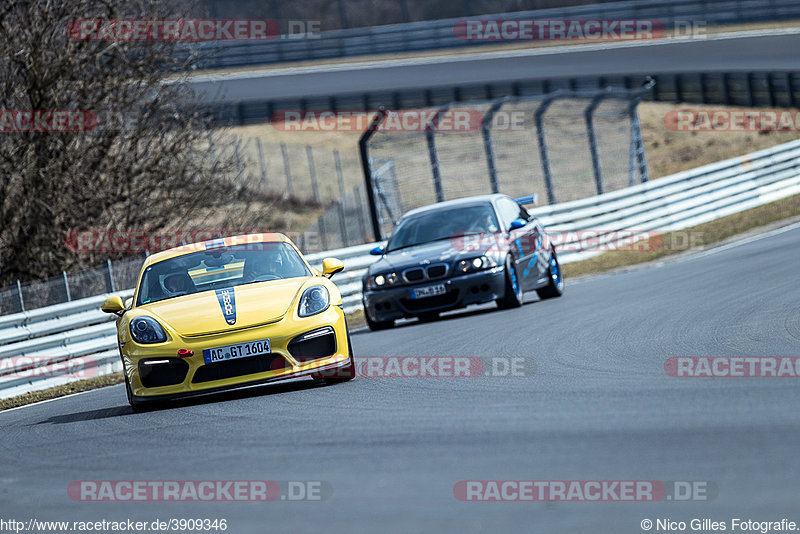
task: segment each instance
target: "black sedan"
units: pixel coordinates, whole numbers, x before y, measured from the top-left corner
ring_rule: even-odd
[[[406,213],[398,223],[386,245],[374,248],[371,253],[382,257],[368,269],[363,279],[363,302],[368,326],[373,330],[392,328],[396,319],[414,317],[423,320],[435,320],[441,312],[486,302],[495,301],[501,309],[522,306],[524,291],[535,290],[541,299],[559,297],[564,289],[564,280],[554,247],[539,221],[521,205],[530,201],[531,197],[515,200],[501,193],[459,199],[422,207]]]

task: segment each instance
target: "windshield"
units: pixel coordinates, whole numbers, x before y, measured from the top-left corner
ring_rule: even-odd
[[[402,219],[395,229],[387,245],[387,252],[434,241],[450,238],[468,233],[482,233],[499,231],[494,209],[490,203],[438,210]]]
[[[286,243],[268,243],[244,244],[196,252],[164,260],[149,266],[145,269],[138,287],[137,306],[184,295],[251,283],[307,276],[311,274],[295,249]]]

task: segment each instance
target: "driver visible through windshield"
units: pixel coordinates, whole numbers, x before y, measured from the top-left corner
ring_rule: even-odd
[[[492,233],[497,232],[499,228],[494,210],[490,203],[426,212],[403,219],[396,227],[387,245],[387,252],[444,239],[450,239],[455,236],[473,233]]]
[[[309,270],[294,248],[286,243],[276,242],[237,245],[196,252],[167,259],[149,266],[145,270],[140,281],[137,306],[184,295],[252,283],[298,277],[311,276]]]

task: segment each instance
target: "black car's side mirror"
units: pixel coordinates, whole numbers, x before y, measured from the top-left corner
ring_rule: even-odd
[[[525,227],[528,223],[525,219],[519,218],[517,218],[510,223],[509,227],[509,231],[512,231],[521,228]]]

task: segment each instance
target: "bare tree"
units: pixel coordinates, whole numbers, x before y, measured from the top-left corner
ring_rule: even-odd
[[[209,213],[224,211],[228,227],[259,223],[259,211],[252,208],[252,203],[268,204],[275,200],[247,190],[237,176],[236,161],[209,150],[209,119],[192,105],[192,96],[184,83],[194,57],[173,41],[96,41],[76,39],[68,33],[76,19],[177,19],[184,15],[172,0],[137,0],[122,2],[99,0],[9,0],[0,7],[0,109],[7,119],[20,111],[72,110],[90,112],[83,117],[96,117],[97,125],[84,132],[0,132],[0,284],[52,275],[62,269],[97,264],[101,257],[71,253],[64,244],[65,235],[73,229],[154,229],[198,227]]]

